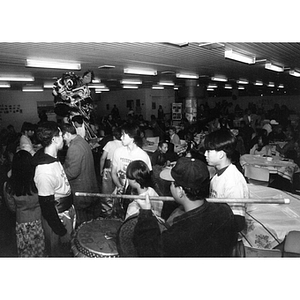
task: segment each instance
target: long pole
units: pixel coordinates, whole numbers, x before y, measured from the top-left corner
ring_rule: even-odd
[[[245,204],[246,203],[269,204],[288,204],[290,203],[290,199],[286,198],[275,198],[277,199],[271,198],[267,199],[251,198],[233,198],[235,199],[229,198],[207,198],[205,199],[209,202],[218,203],[228,203],[232,204],[237,203],[241,203]],[[91,197],[110,198],[133,199],[145,199],[145,196],[133,195],[121,195],[111,194],[93,193],[79,192],[75,192],[75,196]],[[175,201],[173,197],[165,196],[150,196],[150,200],[159,201]]]

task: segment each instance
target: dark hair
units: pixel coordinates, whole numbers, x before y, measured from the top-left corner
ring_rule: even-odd
[[[31,163],[32,156],[29,152],[24,150],[20,150],[14,154],[12,165],[12,175],[8,180],[8,184],[11,189],[11,194],[14,195],[19,196],[32,195],[32,193],[37,193],[37,189],[33,180],[34,176],[34,168]]]
[[[140,135],[140,129],[138,125],[134,123],[126,123],[121,127],[121,131],[123,131],[127,134],[132,138],[134,139],[134,143],[141,148],[142,148],[142,139]]]
[[[63,123],[60,127],[61,129],[63,134],[67,132],[71,134],[76,135],[77,133],[75,128],[72,124],[68,123]]]
[[[144,161],[141,160],[138,160],[130,162],[126,170],[126,177],[129,179],[135,180],[140,184],[141,188],[143,188],[151,186],[152,184],[151,174],[149,169],[147,165]]]
[[[80,124],[83,124],[83,117],[79,115],[75,115],[77,116],[73,116],[72,119],[73,122],[76,122]]]
[[[38,125],[38,127],[36,133],[38,139],[41,143],[43,147],[46,147],[52,144],[52,138],[55,136],[59,136],[60,129],[57,123],[53,121],[48,121]]]
[[[205,138],[204,142],[204,146],[205,150],[209,150],[224,151],[226,154],[227,158],[231,159],[234,152],[236,148],[237,141],[235,136],[232,134],[230,130],[225,129],[222,129],[211,132]]]
[[[22,126],[21,131],[23,133],[25,133],[25,131],[29,131],[29,130],[33,131],[35,130],[35,126],[31,123],[27,122],[24,122]]]
[[[260,151],[261,151],[263,147],[269,144],[269,138],[262,133],[262,134],[257,135],[257,145],[258,145],[257,150]],[[262,142],[262,145],[259,145],[258,143],[260,138],[261,138]]]
[[[180,185],[175,182],[174,181],[175,186],[181,186],[189,200],[194,201],[196,200],[208,198],[209,194],[210,180],[211,179],[207,178],[205,183],[203,183],[203,186],[198,188],[198,189],[186,187]]]
[[[117,140],[121,140],[121,131],[120,127],[114,127],[112,130],[112,134]]]
[[[161,140],[160,142],[159,140],[158,147],[162,147],[164,143],[165,144],[169,145],[169,142],[166,140]]]

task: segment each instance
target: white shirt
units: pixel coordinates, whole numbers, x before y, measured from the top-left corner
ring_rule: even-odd
[[[237,169],[235,165],[230,164],[227,168],[221,175],[215,174],[211,180],[210,187],[210,198],[249,198],[249,193],[247,183],[244,177],[241,172]],[[232,210],[235,215],[245,216],[245,212],[246,208],[244,204],[236,206],[230,205]]]

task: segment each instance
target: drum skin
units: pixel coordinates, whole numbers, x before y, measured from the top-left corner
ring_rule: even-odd
[[[119,219],[110,219],[98,218],[81,224],[75,232],[74,236],[72,240],[72,250],[75,257],[99,257],[101,258],[118,257],[118,252],[116,244],[116,239],[117,233],[123,221]]]

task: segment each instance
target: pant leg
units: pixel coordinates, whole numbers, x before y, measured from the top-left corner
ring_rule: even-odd
[[[105,194],[112,194],[115,188],[115,185],[113,181],[111,173],[111,169],[104,169],[102,181],[102,193]],[[112,211],[113,203],[113,199],[111,198],[102,198],[101,200],[103,207],[108,215],[111,215]]]

